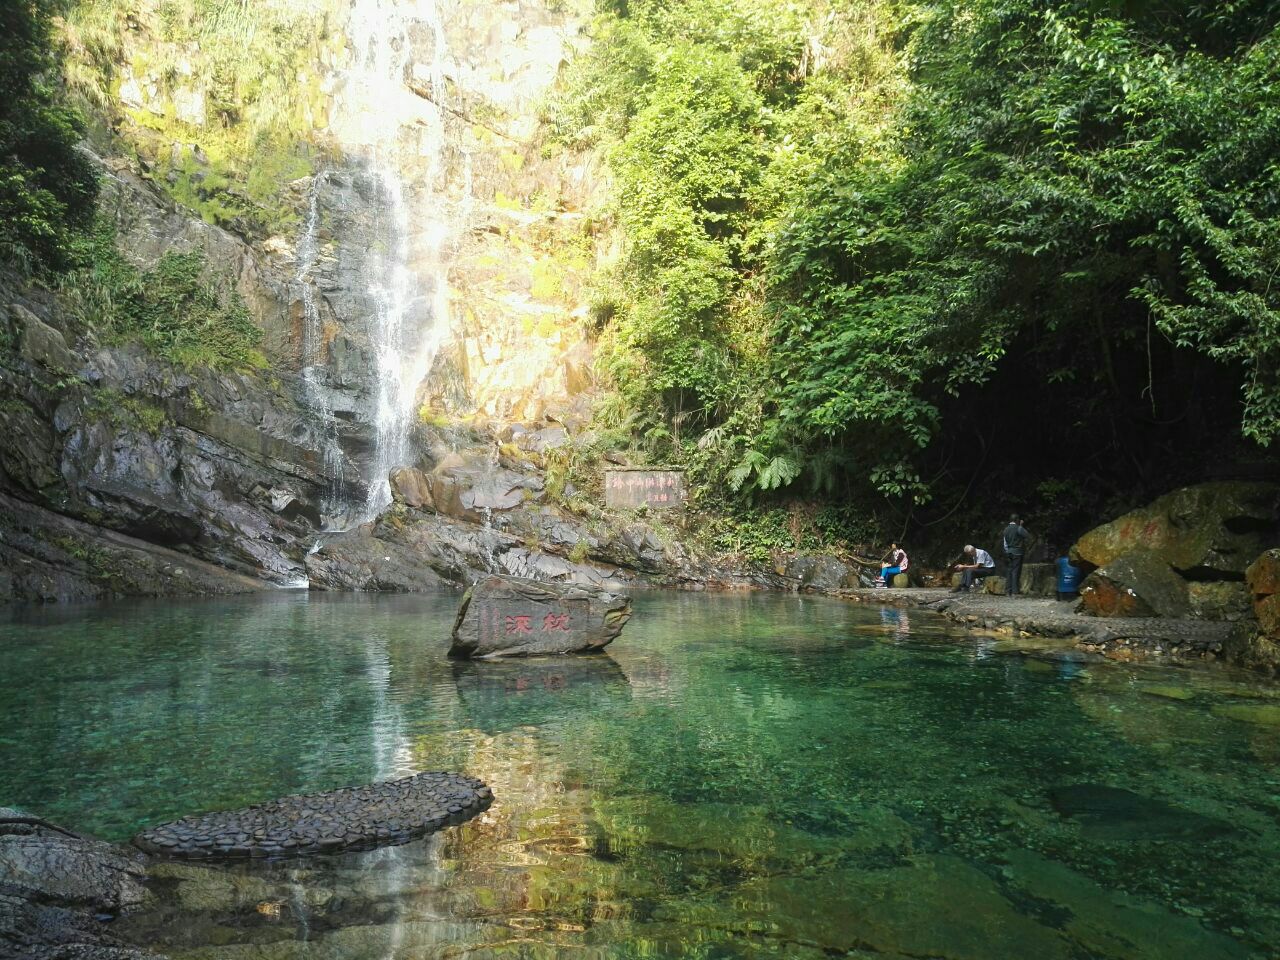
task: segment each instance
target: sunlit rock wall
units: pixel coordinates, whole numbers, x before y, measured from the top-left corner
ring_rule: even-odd
[[[332,447],[323,454],[335,478],[357,472],[362,482],[345,485],[349,500],[384,482],[388,468],[416,458],[405,442],[414,422],[479,414],[502,420],[581,417],[592,381],[583,284],[598,255],[590,213],[603,182],[595,156],[570,154],[547,140],[538,112],[565,64],[584,43],[589,0],[516,0],[271,0],[206,17],[194,0],[79,0],[64,19],[69,79],[96,117],[94,140],[99,149],[122,155],[188,212],[245,238],[254,262],[237,266],[240,290],[265,332],[268,353]],[[125,230],[125,253],[153,260],[172,228]]]

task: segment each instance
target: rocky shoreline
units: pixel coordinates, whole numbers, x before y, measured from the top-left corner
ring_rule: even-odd
[[[1115,660],[1144,660],[1178,662],[1188,660],[1223,660],[1229,657],[1236,628],[1232,623],[1181,618],[1101,618],[1076,612],[1072,603],[1037,597],[1008,597],[986,594],[955,594],[944,588],[887,589],[845,589],[832,592],[832,596],[859,603],[930,610],[959,625],[1011,638],[1029,638],[1052,641],[1051,647],[1091,654]]]

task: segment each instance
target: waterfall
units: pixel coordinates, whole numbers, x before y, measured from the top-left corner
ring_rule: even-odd
[[[367,332],[376,367],[371,417],[375,435],[363,518],[374,518],[391,500],[387,473],[410,459],[408,440],[414,419],[418,387],[428,374],[449,325],[446,251],[456,228],[450,221],[445,182],[445,67],[448,51],[436,0],[354,0],[349,25],[354,60],[346,76],[333,127],[345,151],[362,159],[377,191],[377,235],[368,255],[368,292],[374,307]]]
[[[294,279],[301,289],[303,313],[302,346],[302,376],[304,395],[310,409],[320,424],[324,476],[329,478],[330,484],[323,512],[328,515],[345,513],[344,456],[339,440],[338,425],[326,388],[322,380],[326,357],[326,347],[322,320],[316,298],[315,284],[312,275],[319,255],[320,193],[328,178],[328,171],[322,171],[312,180],[303,232],[297,247],[297,269]]]

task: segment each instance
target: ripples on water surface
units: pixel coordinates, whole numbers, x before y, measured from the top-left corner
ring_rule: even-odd
[[[1280,689],[1224,670],[1085,665],[1019,656],[924,615],[783,596],[640,595],[628,631],[601,657],[489,664],[450,663],[443,654],[458,597],[375,597],[296,593],[263,598],[11,611],[0,624],[0,800],[117,840],[143,825],[191,813],[432,769],[455,767],[486,779],[498,797],[493,809],[465,826],[403,847],[288,864],[156,865],[147,911],[116,923],[117,933],[178,958],[731,957],[1159,958],[1165,960],[1275,956],[1280,933]]]

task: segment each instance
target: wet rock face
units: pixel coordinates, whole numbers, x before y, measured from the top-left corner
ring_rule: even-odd
[[[264,588],[262,581],[229,571],[178,552],[88,524],[0,493],[0,602],[21,599],[43,602],[62,602],[106,599],[116,596],[178,596],[190,594],[224,594],[252,592]]]
[[[471,818],[492,804],[493,792],[478,779],[445,772],[427,772],[393,781],[308,795],[292,796],[235,811],[194,816],[145,830],[132,841],[143,851],[173,857],[203,859],[237,859],[298,856],[401,844]]]
[[[508,577],[493,576],[480,581],[464,597],[454,628],[450,656],[475,658],[577,653],[600,650],[618,636],[631,614],[630,598],[606,592],[599,588],[573,584],[550,584]]]
[[[1245,590],[1252,605],[1253,618],[1238,625],[1226,647],[1227,658],[1236,664],[1274,676],[1280,676],[1280,547],[1263,552],[1247,569]]]
[[[136,851],[71,835],[15,810],[0,808],[0,955],[31,959],[74,957],[89,960],[139,960],[153,955],[114,941],[103,922],[138,906],[143,900],[144,859]]]
[[[197,251],[205,255],[210,283],[235,286],[267,335],[263,345],[281,365],[273,374],[183,368],[159,359],[132,345],[103,345],[63,299],[31,287],[19,276],[0,270],[0,339],[12,345],[0,358],[0,491],[41,510],[87,524],[101,533],[60,552],[32,545],[11,569],[20,573],[0,585],[0,599],[72,599],[140,593],[206,593],[205,584],[172,576],[158,592],[130,573],[136,554],[116,543],[118,535],[201,561],[275,583],[292,582],[302,575],[303,558],[325,522],[326,502],[337,472],[359,481],[352,463],[326,464],[320,427],[288,378],[287,282],[271,272],[271,265],[242,240],[182,213],[122,164],[112,166],[100,210],[117,225],[122,253],[146,269],[167,252]]]
[[[1262,633],[1275,641],[1280,641],[1280,547],[1266,551],[1248,567],[1246,578],[1247,587],[1252,599],[1253,609]]]

